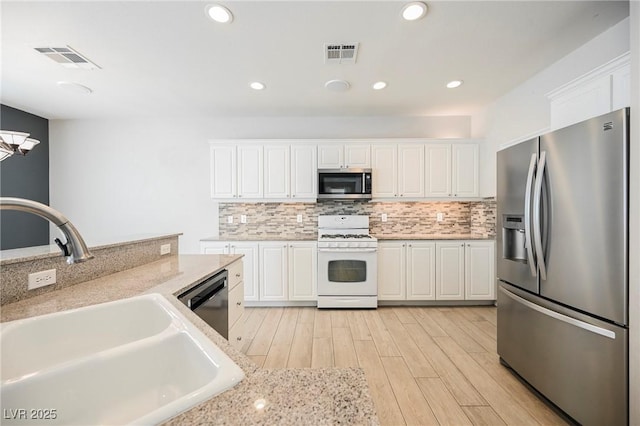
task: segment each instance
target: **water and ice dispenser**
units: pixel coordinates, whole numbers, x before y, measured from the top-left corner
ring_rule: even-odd
[[[502,231],[503,251],[502,255],[504,259],[525,263],[527,263],[527,257],[525,231],[524,215],[503,215],[502,220]]]

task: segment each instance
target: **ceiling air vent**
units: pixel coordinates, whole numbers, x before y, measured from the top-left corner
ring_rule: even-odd
[[[346,63],[355,63],[357,55],[359,43],[346,43],[342,44],[332,43],[327,43],[324,45],[325,57],[325,63],[345,64]]]
[[[68,68],[83,69],[100,69],[100,67],[67,45],[66,47],[38,47],[33,49],[63,66]]]

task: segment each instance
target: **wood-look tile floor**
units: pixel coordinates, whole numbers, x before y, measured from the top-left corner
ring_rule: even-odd
[[[365,372],[380,422],[384,425],[561,425],[567,423],[520,382],[513,374],[500,364],[496,349],[496,307],[382,307],[375,310],[326,310],[293,307],[289,308],[246,308],[244,313],[245,327],[243,352],[262,368],[278,368],[361,367]]]

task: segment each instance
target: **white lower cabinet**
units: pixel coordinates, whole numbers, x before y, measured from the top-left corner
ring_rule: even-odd
[[[495,300],[495,243],[491,241],[414,241],[380,241],[378,245],[378,299],[382,301],[391,300],[411,300],[418,301],[441,300],[445,301],[468,300]]]
[[[378,300],[435,300],[434,290],[435,276],[435,243],[422,241],[394,242],[383,241],[378,243]]]
[[[465,295],[464,286],[464,263],[465,259],[464,254],[464,242],[455,241],[457,242],[436,242],[436,300],[464,300]]]
[[[201,252],[205,254],[243,254],[244,301],[253,302],[317,301],[317,243],[313,241],[228,242],[201,241]]]
[[[477,241],[475,242],[467,242],[465,249],[465,299],[470,300],[496,300],[495,258],[495,243],[492,241]]]
[[[288,266],[289,272],[288,276],[289,284],[289,300],[296,301],[317,301],[317,242],[291,242],[288,246]]]
[[[201,241],[201,253],[206,254],[243,254],[244,300],[251,301],[255,301],[259,300],[258,285],[258,242],[223,242]]]
[[[229,343],[238,349],[243,345],[242,339],[244,331],[244,322],[242,318],[244,310],[243,262],[241,258],[240,260],[234,262],[227,267],[228,275],[228,339]]]

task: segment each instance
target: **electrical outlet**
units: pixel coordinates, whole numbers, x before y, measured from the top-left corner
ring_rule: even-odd
[[[245,215],[241,215],[240,218],[241,223],[246,224],[247,222],[247,216]]]
[[[437,222],[442,222],[444,219],[444,213],[439,212],[436,214],[436,218]]]
[[[296,219],[297,221],[297,223],[302,223],[303,221],[303,216],[302,214],[298,214]]]
[[[386,213],[382,213],[384,214],[381,214],[381,221],[383,222],[387,222],[388,218]]]
[[[228,224],[232,224],[234,223],[233,216],[231,215],[227,217],[227,222]]]
[[[29,290],[51,285],[56,283],[56,269],[50,269],[52,270],[47,270],[29,274],[28,277],[28,288]]]
[[[163,255],[170,254],[171,250],[171,244],[164,244],[160,246],[160,254]]]

